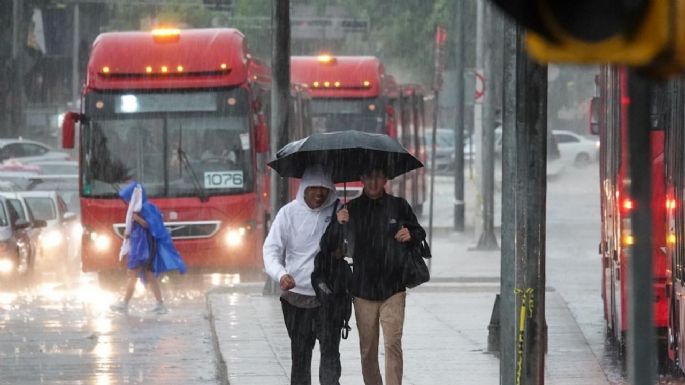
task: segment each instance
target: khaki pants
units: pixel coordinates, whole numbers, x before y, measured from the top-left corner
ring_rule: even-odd
[[[406,292],[400,292],[384,301],[371,301],[358,298],[354,299],[355,316],[359,334],[362,371],[365,385],[382,385],[383,381],[381,377],[378,359],[379,333],[382,326],[385,352],[385,377],[387,385],[401,385],[403,373],[403,355],[401,342],[405,311]]]

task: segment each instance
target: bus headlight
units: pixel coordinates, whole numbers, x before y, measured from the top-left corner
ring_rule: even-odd
[[[41,236],[41,243],[43,247],[47,248],[51,248],[59,246],[63,241],[64,236],[60,231],[56,230],[50,230],[45,234]]]
[[[100,252],[105,251],[109,249],[111,244],[111,238],[108,236],[103,234],[99,234],[96,232],[90,232],[90,238],[96,250]]]
[[[0,259],[0,274],[6,274],[11,273],[14,269],[14,264],[12,260],[8,259]]]
[[[247,233],[247,229],[244,227],[240,227],[238,228],[234,228],[230,229],[226,232],[225,239],[226,244],[230,247],[238,247],[242,245],[244,241],[245,237]]]

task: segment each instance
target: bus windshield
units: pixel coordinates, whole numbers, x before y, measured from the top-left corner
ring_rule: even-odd
[[[235,194],[251,191],[251,166],[249,124],[246,92],[240,88],[231,91],[194,93],[120,94],[91,94],[87,96],[87,109],[92,108],[87,114],[91,119],[84,127],[84,146],[83,195],[96,197],[115,196],[119,186],[134,180],[144,184],[148,197],[174,197]]]
[[[337,131],[356,130],[374,133],[385,133],[385,112],[384,103],[378,98],[352,99],[328,98],[321,99],[313,99],[311,103],[312,123],[315,132],[328,132]]]

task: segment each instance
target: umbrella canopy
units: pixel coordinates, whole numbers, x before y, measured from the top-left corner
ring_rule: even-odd
[[[351,130],[345,131],[313,134],[303,139],[289,143],[279,150],[276,155],[276,159],[267,164],[278,172],[280,176],[301,178],[306,168],[312,164],[321,164],[325,170],[330,171],[334,183],[357,181],[363,172],[375,169],[383,170],[389,179],[423,166],[423,164],[411,154],[395,139],[383,134],[375,134]]]

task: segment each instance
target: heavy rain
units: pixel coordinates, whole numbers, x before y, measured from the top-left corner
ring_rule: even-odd
[[[682,10],[678,2],[641,1],[511,2],[501,0],[0,0],[0,384],[323,384],[410,385],[507,384],[685,384],[685,319],[685,236],[683,100],[681,33],[675,33]]]

